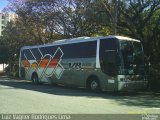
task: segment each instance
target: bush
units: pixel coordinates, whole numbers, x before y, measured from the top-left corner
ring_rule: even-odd
[[[6,74],[7,75],[11,77],[19,77],[19,69],[18,65],[15,64],[12,68],[10,65],[5,68]]]
[[[160,90],[160,64],[153,64],[155,65],[151,65],[149,69],[149,83],[150,89],[155,91]]]

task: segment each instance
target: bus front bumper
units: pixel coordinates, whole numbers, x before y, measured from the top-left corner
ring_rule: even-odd
[[[147,89],[148,83],[148,81],[118,81],[118,91],[134,91],[143,90]]]

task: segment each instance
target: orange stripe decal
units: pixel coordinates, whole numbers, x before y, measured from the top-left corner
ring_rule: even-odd
[[[43,59],[40,64],[39,66],[43,68],[45,68],[47,65],[49,61],[48,59]]]
[[[24,67],[30,67],[30,64],[28,60],[22,60],[22,63]]]

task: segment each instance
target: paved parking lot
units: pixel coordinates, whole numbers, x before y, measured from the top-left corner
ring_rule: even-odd
[[[19,114],[32,113],[51,113],[58,114],[56,113],[69,114],[111,114],[109,113],[116,114],[136,114],[149,113],[160,114],[160,93],[149,92],[127,93],[115,93],[101,92],[97,93],[91,92],[85,89],[73,88],[66,87],[62,86],[58,86],[48,85],[47,84],[38,86],[32,85],[30,81],[22,80],[10,79],[6,77],[0,77],[0,113],[15,113]]]

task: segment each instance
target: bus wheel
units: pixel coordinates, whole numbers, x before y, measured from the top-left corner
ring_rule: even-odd
[[[96,79],[92,79],[91,81],[90,79],[89,86],[90,90],[95,91],[99,91],[100,89],[99,81]]]
[[[32,83],[36,85],[40,84],[39,83],[38,77],[37,74],[33,74],[32,77]]]

